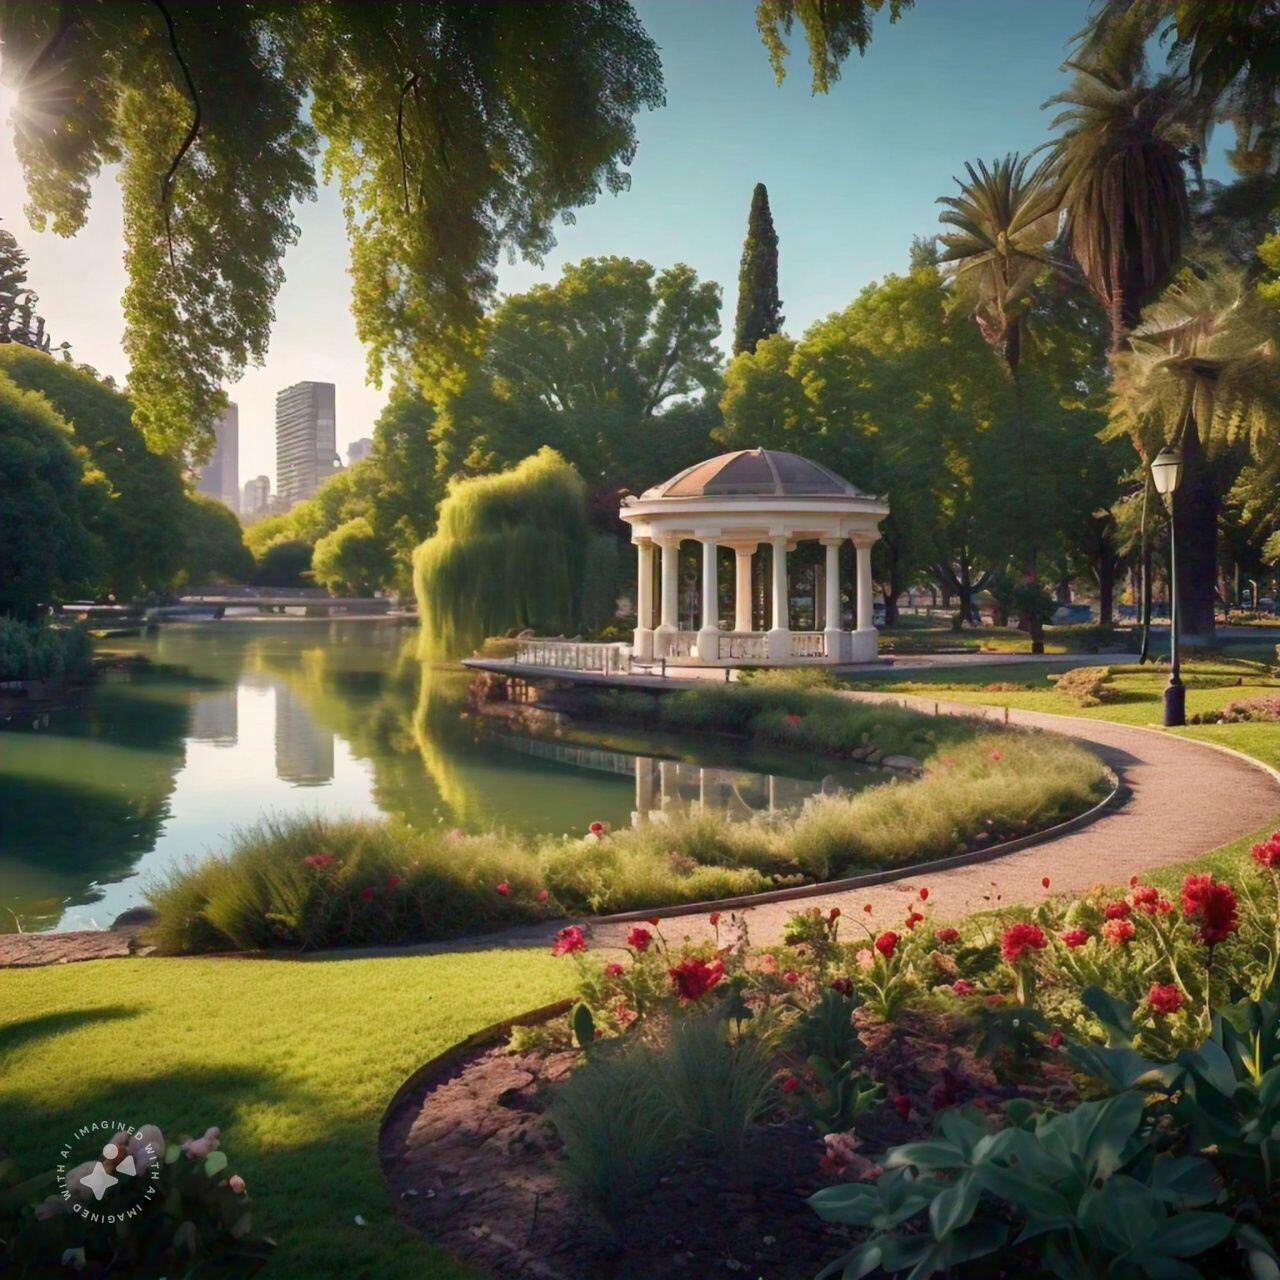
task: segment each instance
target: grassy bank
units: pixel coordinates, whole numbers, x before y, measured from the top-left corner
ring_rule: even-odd
[[[224,855],[182,868],[148,889],[160,918],[153,935],[167,951],[326,947],[448,938],[538,918],[668,906],[835,878],[947,856],[1050,825],[1085,809],[1105,792],[1107,775],[1098,759],[1066,739],[856,702],[827,693],[762,681],[741,687],[710,686],[664,696],[617,694],[600,702],[599,711],[681,731],[718,729],[774,749],[832,755],[908,755],[923,763],[923,774],[853,794],[824,797],[801,810],[737,823],[699,811],[610,833],[590,831],[594,814],[582,813],[578,834],[530,839],[500,831],[476,835],[386,823],[312,819],[263,825],[244,833]]]
[[[466,955],[331,962],[123,960],[0,972],[0,1146],[28,1176],[55,1166],[60,1148],[77,1126],[106,1116],[194,1134],[218,1124],[234,1167],[244,1175],[254,1202],[255,1226],[280,1244],[265,1274],[283,1280],[311,1280],[319,1276],[376,1276],[383,1280],[465,1280],[469,1275],[396,1223],[376,1159],[377,1122],[397,1086],[422,1062],[482,1027],[564,996],[570,974],[544,954],[492,952]]]

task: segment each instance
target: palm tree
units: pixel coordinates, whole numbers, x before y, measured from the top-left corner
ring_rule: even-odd
[[[1069,89],[1049,100],[1066,106],[1051,125],[1063,132],[1051,146],[1050,161],[1056,172],[1066,213],[1065,235],[1088,286],[1109,314],[1113,350],[1119,350],[1126,332],[1138,323],[1143,303],[1168,281],[1179,260],[1190,216],[1183,163],[1203,139],[1185,75],[1147,76],[1140,33],[1132,31],[1130,39],[1117,38],[1101,47],[1087,60],[1069,61],[1076,78]]]
[[[1111,410],[1113,433],[1127,432],[1144,458],[1166,443],[1181,449],[1184,461],[1183,480],[1175,495],[1179,601],[1183,624],[1188,635],[1213,634],[1219,515],[1231,481],[1250,457],[1272,465],[1280,451],[1280,362],[1269,311],[1240,267],[1218,265],[1202,276],[1184,272],[1143,315],[1142,322],[1129,336],[1129,349],[1118,358]]]

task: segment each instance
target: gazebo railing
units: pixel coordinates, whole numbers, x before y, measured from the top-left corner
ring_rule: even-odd
[[[621,643],[590,643],[586,642],[532,639],[519,641],[515,660],[518,664],[606,674],[625,674],[630,668],[631,647]]]
[[[721,632],[718,636],[718,660],[723,661],[765,661],[768,657],[768,637],[762,632]]]
[[[693,656],[698,633],[689,631],[678,631],[669,634],[666,642],[665,657],[670,658],[685,658]]]
[[[798,658],[821,658],[827,656],[827,644],[825,632],[791,632],[791,656]]]

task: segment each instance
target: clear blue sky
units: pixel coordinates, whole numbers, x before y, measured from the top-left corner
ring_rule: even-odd
[[[725,330],[732,325],[738,263],[752,186],[766,182],[780,241],[780,287],[788,330],[796,333],[847,302],[867,283],[905,266],[911,237],[937,229],[937,195],[948,193],[965,160],[1033,148],[1045,139],[1050,116],[1040,105],[1066,83],[1060,68],[1070,38],[1084,23],[1086,0],[923,0],[894,27],[881,19],[866,58],[853,57],[827,97],[811,97],[805,49],[797,40],[784,86],[777,87],[755,27],[752,0],[639,0],[638,11],[662,51],[668,106],[642,116],[630,191],[580,210],[541,271],[523,262],[501,268],[501,287],[514,292],[586,255],[615,254],[644,258],[659,267],[681,260],[724,287]],[[336,195],[328,191],[299,212],[303,238],[288,257],[268,362],[229,391],[241,408],[241,479],[274,471],[274,395],[278,388],[305,377],[337,383],[339,447],[368,432],[386,394],[364,383],[364,358],[350,319],[345,238]],[[123,380],[128,372],[120,347],[122,275],[119,202],[113,174],[102,175],[89,225],[74,242],[31,232],[23,216],[21,181],[7,128],[0,140],[0,217],[31,255],[30,276],[57,340],[71,340],[76,356]]]

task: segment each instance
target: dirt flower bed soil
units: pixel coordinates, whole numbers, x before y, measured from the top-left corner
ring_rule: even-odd
[[[550,1087],[565,1079],[582,1058],[578,1050],[515,1053],[493,1045],[426,1081],[388,1118],[381,1138],[381,1156],[387,1183],[405,1221],[459,1260],[502,1280],[653,1280],[659,1277],[767,1277],[771,1280],[809,1280],[850,1244],[849,1230],[824,1223],[805,1202],[816,1191],[874,1166],[860,1155],[852,1169],[834,1172],[813,1124],[779,1108],[751,1131],[733,1162],[692,1156],[672,1164],[657,1184],[614,1222],[593,1208],[562,1178],[562,1144],[545,1115]],[[860,1119],[860,1148],[870,1152],[926,1136],[936,1110],[969,1101],[990,1110],[1019,1095],[1060,1107],[1074,1096],[1066,1064],[1046,1063],[1033,1081],[1002,1085],[968,1047],[955,1044],[947,1016],[912,1012],[892,1026],[859,1016],[867,1070],[887,1085],[885,1100]]]

